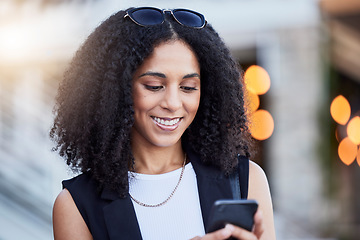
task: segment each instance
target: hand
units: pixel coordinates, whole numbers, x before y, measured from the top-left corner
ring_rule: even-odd
[[[264,227],[262,214],[260,210],[258,210],[254,216],[254,227],[252,231],[250,232],[242,228],[229,224],[226,225],[225,228],[221,229],[205,235],[202,237],[198,236],[190,240],[224,240],[230,238],[228,237],[233,237],[239,240],[259,240],[262,235],[264,231]]]

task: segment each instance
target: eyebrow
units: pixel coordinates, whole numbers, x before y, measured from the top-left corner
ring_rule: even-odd
[[[149,71],[150,72],[146,72],[140,75],[138,78],[140,78],[144,76],[154,76],[162,78],[166,78],[166,75],[162,73],[157,72],[153,72]]]
[[[200,79],[200,75],[197,73],[191,73],[193,74],[188,74],[183,77],[183,79],[196,77]]]
[[[140,78],[146,76],[153,76],[166,79],[166,75],[162,73],[157,72],[153,72],[149,71],[150,72],[146,72],[142,74],[137,78]],[[200,75],[197,73],[190,73],[192,74],[187,74],[182,78],[184,79],[196,77],[200,79]]]

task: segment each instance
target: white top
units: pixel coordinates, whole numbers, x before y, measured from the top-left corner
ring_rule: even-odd
[[[192,164],[188,163],[185,167],[183,177],[176,191],[171,199],[163,205],[158,207],[144,207],[132,201],[134,206],[141,233],[144,240],[170,240],[183,240],[192,238],[196,236],[201,236],[205,234],[199,199],[196,176]],[[152,175],[133,173],[129,173],[129,191],[132,196],[139,201],[148,204],[157,204],[163,202],[171,193],[175,187],[179,179],[182,168],[167,173],[156,175]]]

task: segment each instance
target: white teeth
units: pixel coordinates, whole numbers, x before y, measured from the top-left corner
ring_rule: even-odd
[[[178,123],[180,120],[180,118],[178,118],[168,121],[170,120],[159,119],[161,118],[155,117],[153,118],[157,123],[162,124],[167,126],[171,126]]]

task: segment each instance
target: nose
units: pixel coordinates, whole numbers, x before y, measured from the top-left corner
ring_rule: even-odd
[[[182,102],[180,92],[178,88],[176,87],[169,87],[165,89],[163,98],[161,102],[161,107],[170,111],[170,112],[174,112],[178,110],[182,106]]]

